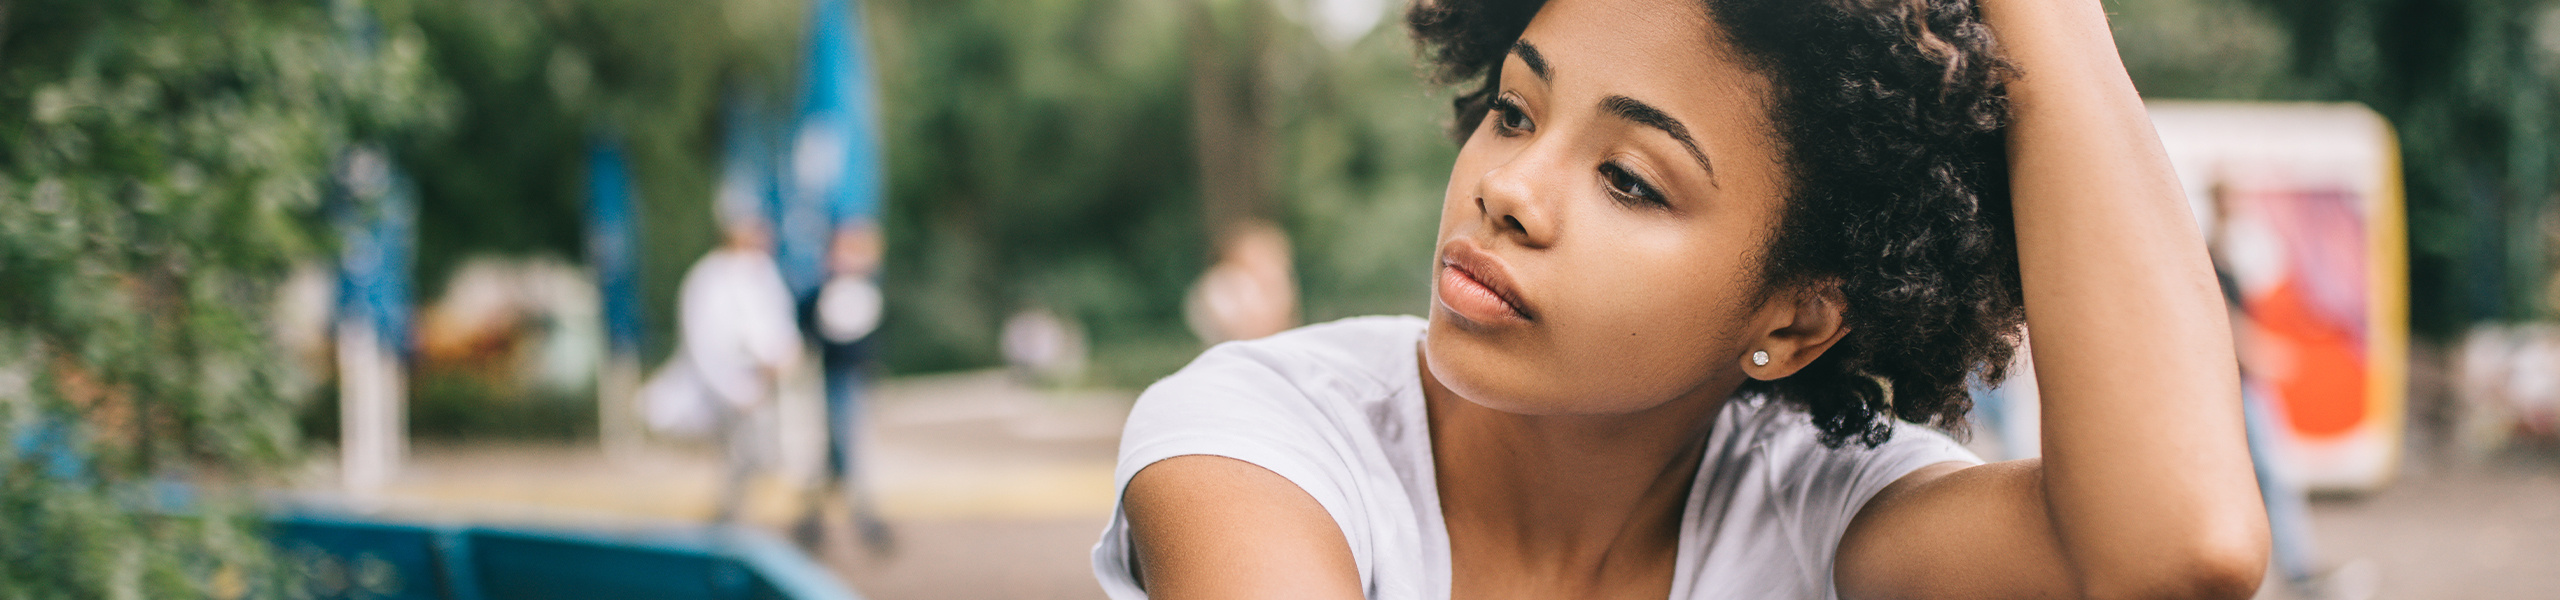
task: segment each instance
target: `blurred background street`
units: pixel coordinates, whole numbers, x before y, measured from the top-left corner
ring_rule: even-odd
[[[0,598],[387,597],[466,579],[475,560],[530,574],[477,585],[536,585],[582,566],[468,553],[559,531],[598,533],[582,543],[713,591],[765,586],[819,598],[1099,598],[1087,555],[1109,512],[1118,429],[1138,391],[1215,344],[1351,316],[1424,312],[1438,205],[1456,150],[1445,133],[1453,90],[1424,84],[1392,0],[0,0]],[[2274,499],[2308,498],[2304,573],[2270,579],[2263,598],[2551,598],[2560,567],[2560,0],[2107,0],[2118,43],[2228,281]],[[1991,459],[2033,454],[2035,384],[1976,390],[1975,446]],[[819,529],[800,527],[813,495],[849,480],[866,493],[822,498]],[[703,533],[654,546],[609,533]],[[716,537],[726,508],[754,543]]]
[[[1119,426],[1132,395],[1118,392],[1049,392],[1017,385],[1001,371],[929,376],[893,381],[880,386],[877,437],[871,447],[883,511],[895,529],[897,546],[885,555],[860,548],[842,515],[830,513],[826,538],[817,548],[823,561],[868,597],[878,599],[1100,599],[1088,555],[1114,500],[1111,479]],[[700,520],[710,516],[721,475],[720,455],[708,449],[666,448],[611,459],[592,443],[422,444],[403,475],[377,502],[384,513],[427,519],[599,527]],[[802,498],[780,481],[765,481],[750,502],[747,522],[786,537]],[[323,456],[305,483],[321,493],[338,487]]]
[[[2560,579],[2550,566],[2560,562],[2560,509],[2547,500],[2560,493],[2560,453],[2548,447],[2493,458],[2477,465],[2420,465],[2389,490],[2369,496],[2314,498],[2313,517],[2324,553],[2337,559],[2370,561],[2377,597],[2384,598],[2527,598],[2548,595]]]

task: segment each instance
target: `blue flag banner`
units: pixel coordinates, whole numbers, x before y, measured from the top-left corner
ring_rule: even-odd
[[[777,239],[779,259],[794,292],[809,294],[827,278],[823,255],[836,230],[878,219],[884,182],[873,72],[859,11],[849,0],[818,0],[815,4],[796,127],[790,135],[787,202],[778,216]]]

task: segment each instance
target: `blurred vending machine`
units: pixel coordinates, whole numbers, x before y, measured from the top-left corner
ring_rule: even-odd
[[[2280,463],[2311,491],[2368,492],[2387,484],[2397,470],[2406,415],[2407,319],[2406,231],[2398,150],[2390,124],[2361,104],[2153,102],[2149,111],[2213,252],[2235,312],[2234,326],[2247,390],[2275,416]]]

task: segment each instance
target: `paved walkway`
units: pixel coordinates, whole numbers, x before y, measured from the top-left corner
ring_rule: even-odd
[[[2391,488],[2362,498],[2315,498],[2313,508],[2315,528],[2324,562],[2336,565],[2358,560],[2369,561],[2378,584],[2376,599],[2507,599],[2560,597],[2560,448],[2519,448],[2481,461],[2417,460]]]
[[[1026,389],[997,371],[892,380],[874,390],[873,431],[864,451],[882,510],[899,541],[891,555],[873,555],[856,548],[845,515],[831,514],[820,558],[873,600],[1100,598],[1085,558],[1114,498],[1111,480],[1118,430],[1133,396],[1126,392],[1061,392]],[[364,502],[388,514],[414,518],[603,528],[709,520],[725,470],[721,455],[705,445],[654,444],[625,456],[608,457],[593,444],[516,444],[420,444],[402,473],[381,496]],[[803,497],[792,483],[770,477],[754,482],[743,519],[781,534],[799,516]],[[335,485],[327,457],[316,457],[309,486],[325,490]]]

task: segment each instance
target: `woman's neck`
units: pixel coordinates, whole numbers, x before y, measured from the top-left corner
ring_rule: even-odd
[[[1449,531],[1457,597],[1543,593],[1584,597],[1628,595],[1657,597],[1668,591],[1670,568],[1676,558],[1680,519],[1704,452],[1704,441],[1725,395],[1699,394],[1634,414],[1595,416],[1527,416],[1491,410],[1457,395],[1422,366],[1428,425],[1443,516]]]

